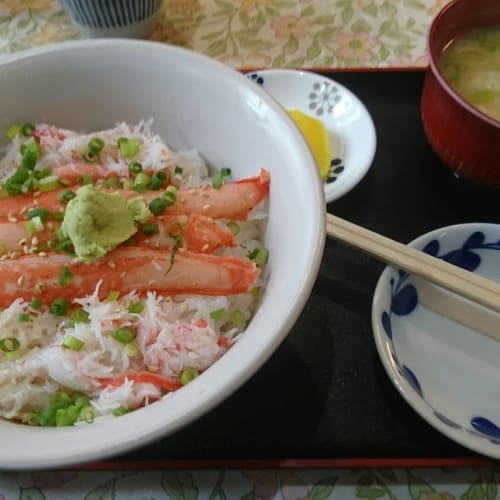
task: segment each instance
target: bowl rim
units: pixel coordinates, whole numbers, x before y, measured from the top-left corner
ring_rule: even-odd
[[[438,81],[441,87],[454,101],[471,114],[483,122],[485,122],[495,128],[500,129],[500,121],[496,120],[480,110],[468,102],[455,91],[447,81],[439,68],[437,61],[437,56],[431,48],[432,42],[441,23],[448,12],[460,4],[469,0],[452,0],[443,7],[434,18],[429,28],[426,42],[429,66],[433,75]]]
[[[22,453],[16,457],[0,454],[0,467],[5,470],[40,469],[72,465],[110,457],[138,448],[178,431],[209,411],[231,395],[253,376],[273,353],[286,337],[301,313],[312,291],[321,263],[326,235],[326,215],[324,193],[319,175],[313,175],[316,170],[312,154],[293,121],[278,103],[262,89],[255,85],[243,74],[221,62],[188,49],[152,41],[114,38],[86,40],[57,43],[31,49],[0,59],[0,75],[5,67],[26,63],[28,59],[42,55],[46,57],[57,53],[108,47],[112,50],[137,48],[175,54],[191,62],[196,61],[204,68],[212,68],[225,79],[231,79],[260,100],[280,122],[293,139],[295,153],[304,160],[304,168],[309,168],[311,172],[310,189],[314,199],[309,199],[308,209],[313,217],[314,223],[310,230],[312,244],[307,247],[308,264],[297,277],[295,291],[286,305],[287,313],[276,323],[273,334],[265,338],[258,337],[255,347],[255,353],[250,362],[246,361],[247,355],[236,364],[236,356],[241,354],[247,343],[241,342],[242,347],[228,358],[224,356],[207,371],[204,385],[201,377],[185,388],[185,398],[197,399],[196,403],[180,410],[170,408],[171,412],[168,418],[158,408],[163,409],[166,397],[156,403],[124,416],[121,426],[131,430],[127,439],[113,437],[117,422],[103,422],[101,434],[106,434],[105,442],[95,446],[82,438],[71,446],[62,446],[63,442],[70,443],[76,427],[56,429],[43,429],[46,443],[58,434],[57,444],[53,441],[52,446],[39,450],[41,455],[33,456],[33,447],[22,451],[23,443],[18,443]],[[22,441],[30,442],[38,429],[23,425]],[[220,383],[216,376],[221,374],[221,370],[230,366],[238,366],[232,377],[223,377]],[[151,419],[147,431],[136,428],[140,418]],[[14,428],[18,429],[20,425],[5,421],[2,425],[5,433]],[[90,431],[81,435],[96,439],[98,432]],[[208,382],[218,380],[219,389],[215,390]],[[41,438],[36,440],[40,446]]]

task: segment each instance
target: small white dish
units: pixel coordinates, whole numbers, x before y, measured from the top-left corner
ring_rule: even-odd
[[[372,321],[376,345],[385,369],[396,388],[417,413],[440,432],[460,444],[482,454],[498,459],[500,454],[500,343],[472,330],[424,307],[426,285],[422,288],[412,276],[388,266],[381,275],[375,291],[372,309]],[[500,224],[472,223],[441,228],[426,234],[413,241],[409,245],[500,283]]]
[[[330,172],[324,185],[327,204],[340,198],[358,184],[371,166],[376,151],[376,132],[371,116],[362,102],[349,90],[332,79],[307,71],[284,69],[270,69],[248,73],[247,77],[261,86],[286,109],[294,108],[322,121],[329,135],[332,155]]]

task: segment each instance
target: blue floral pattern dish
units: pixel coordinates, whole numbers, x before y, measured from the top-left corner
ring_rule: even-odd
[[[362,102],[346,88],[333,80],[311,72],[285,69],[272,69],[248,73],[248,78],[260,85],[286,109],[295,108],[323,122],[329,136],[332,155],[329,172],[325,184],[325,196],[327,203],[338,199],[357,185],[365,175],[372,163],[376,147],[376,133],[372,119]]]
[[[387,267],[378,281],[372,307],[372,321],[377,349],[388,375],[407,402],[425,419],[438,430],[462,445],[494,458],[500,458],[500,367],[497,361],[500,355],[500,344],[424,307],[426,288],[406,272]],[[426,253],[496,281],[500,281],[500,225],[473,223],[441,228],[422,236],[409,244]],[[479,307],[475,312],[481,314]]]

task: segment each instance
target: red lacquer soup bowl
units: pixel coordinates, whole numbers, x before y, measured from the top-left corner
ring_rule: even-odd
[[[500,0],[455,0],[445,6],[436,17],[431,25],[428,36],[428,48],[429,66],[425,79],[421,104],[421,113],[424,130],[431,146],[444,163],[457,175],[476,184],[500,188],[500,122],[486,115],[460,97],[446,81],[438,66],[439,58],[444,48],[454,39],[475,29],[495,25],[500,27]]]

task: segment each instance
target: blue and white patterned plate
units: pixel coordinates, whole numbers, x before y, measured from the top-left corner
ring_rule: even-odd
[[[332,154],[330,171],[325,184],[325,201],[330,202],[339,198],[356,186],[365,175],[372,163],[376,148],[376,132],[371,116],[361,101],[348,89],[331,79],[306,71],[282,69],[270,69],[246,74],[250,79],[260,85],[286,109],[294,108],[322,121],[329,135]]]
[[[388,375],[407,402],[429,423],[444,434],[462,445],[490,457],[500,458],[500,343],[448,318],[431,311],[424,306],[427,287],[406,273],[387,266],[381,276],[375,291],[372,309],[372,321],[377,349]],[[409,244],[414,247],[478,274],[500,282],[500,225],[474,223],[446,227],[427,233]],[[483,314],[478,305],[474,315]]]

